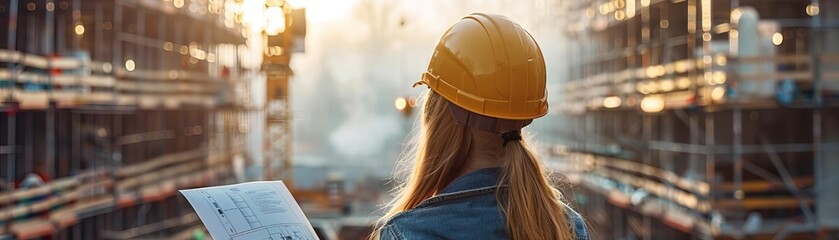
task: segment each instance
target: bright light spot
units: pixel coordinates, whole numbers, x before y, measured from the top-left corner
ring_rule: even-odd
[[[200,7],[196,2],[192,2],[189,7],[189,11],[195,13],[199,11]]]
[[[601,14],[602,15],[606,15],[609,11],[608,5],[604,4],[599,6],[599,11]]]
[[[104,128],[99,128],[97,131],[97,136],[100,136],[98,137],[103,138],[107,136],[108,135],[108,131]]]
[[[650,4],[650,0],[641,0],[640,2],[643,7],[648,7]]]
[[[184,0],[174,0],[173,3],[176,8],[182,8],[184,5]]]
[[[701,2],[702,24],[702,30],[706,32],[711,30],[711,0],[704,0]],[[710,40],[710,35],[709,38]]]
[[[663,80],[662,79],[659,83],[659,87],[660,87],[662,91],[667,92],[671,91],[675,88],[675,84],[673,80],[667,79]]]
[[[394,105],[397,110],[401,111],[405,109],[408,103],[407,103],[406,99],[402,97],[399,97],[395,100]]]
[[[707,84],[708,85],[712,85],[714,84],[713,77],[713,73],[711,72],[706,72],[703,74],[703,78]]]
[[[588,18],[593,18],[595,14],[595,11],[593,7],[591,7],[587,9],[585,13]]]
[[[725,88],[721,86],[717,86],[719,87],[715,87],[711,92],[711,98],[715,101],[717,101],[722,100],[725,94]]]
[[[686,70],[687,72],[687,64],[683,61],[679,61],[675,63],[675,71],[678,73],[684,73]]]
[[[408,98],[408,105],[411,107],[415,107],[417,104],[417,97],[413,96],[412,96]]]
[[[54,11],[55,9],[55,4],[52,2],[50,2],[46,4],[46,10],[49,11]]]
[[[811,16],[815,16],[819,14],[820,10],[818,4],[814,3],[813,4],[809,4],[805,9],[807,15]]]
[[[621,21],[625,19],[626,15],[624,11],[622,10],[617,10],[619,11],[615,11],[615,19],[619,21]]]
[[[79,35],[83,35],[85,31],[85,27],[80,23],[78,23],[75,27],[74,29],[76,34]]]
[[[111,63],[105,62],[102,66],[102,70],[106,73],[110,73],[112,71],[112,67]]]
[[[612,2],[616,8],[621,9],[625,7],[625,3],[624,0],[617,0]]]
[[[731,15],[731,19],[734,19],[739,21],[740,16],[741,18],[742,12],[739,8],[736,9],[732,10]]]
[[[657,82],[649,81],[647,85],[647,91],[651,92],[649,93],[654,93],[659,91],[660,90]]]
[[[712,57],[707,55],[705,56],[703,56],[703,58],[702,62],[706,65],[710,65],[712,62]]]
[[[779,46],[783,41],[783,35],[781,33],[777,32],[775,33],[774,33],[772,37],[772,41],[774,45]]]
[[[266,21],[265,28],[265,32],[270,36],[274,36],[281,33],[285,32],[285,17],[282,9],[278,6],[273,6],[265,10]]]
[[[651,66],[647,67],[645,71],[646,71],[646,76],[649,78],[653,78],[657,77],[659,72],[658,71],[658,67],[656,66]]]
[[[656,96],[650,96],[644,97],[641,101],[641,107],[642,111],[650,113],[659,112],[661,112],[664,108],[664,99],[663,97],[659,95],[654,95]]]
[[[705,32],[707,33],[703,33],[702,37],[704,41],[710,41],[712,36],[710,35],[712,34]]]
[[[724,84],[726,81],[726,73],[722,71],[718,71],[713,73],[713,77],[714,83],[719,84]]]
[[[649,94],[650,92],[650,90],[648,88],[646,83],[644,82],[638,82],[636,85],[636,89],[639,93],[644,94]]]
[[[163,46],[164,48],[164,50],[168,51],[172,51],[174,48],[174,46],[172,42],[165,42]]]
[[[739,35],[739,32],[736,30],[733,29],[729,31],[729,37],[732,39],[737,39]]]
[[[306,17],[308,21],[317,22],[322,22],[324,21],[338,19],[348,15],[352,9],[356,4],[356,0],[322,0],[320,1],[307,1],[306,10]]]
[[[669,26],[669,21],[667,20],[661,20],[660,23],[660,27],[663,29],[667,29]]]
[[[728,23],[723,23],[714,27],[714,31],[719,34],[719,33],[723,33],[727,32],[731,30],[731,25]]]
[[[231,1],[227,1],[225,4],[226,11],[232,11],[239,10],[243,12],[242,21],[243,25],[247,26],[247,30],[256,33],[263,32],[266,21],[265,7],[267,2],[263,1],[255,1],[251,0],[249,1],[245,1],[238,5]],[[225,21],[225,25],[233,26],[235,23],[233,14],[229,14]],[[275,6],[272,4],[278,4],[272,2],[270,6]]]
[[[272,46],[264,49],[264,54],[268,56],[278,56],[283,55],[284,51],[282,47],[278,46]]]
[[[603,106],[606,108],[615,108],[619,107],[622,103],[622,101],[620,97],[616,96],[611,96],[603,99]]]
[[[680,89],[686,89],[690,87],[691,83],[690,79],[686,77],[681,77],[683,78],[679,78],[676,82],[677,87]]]
[[[125,69],[130,72],[135,70],[136,65],[133,59],[128,59],[125,63]]]
[[[743,199],[745,194],[743,190],[737,190],[736,192],[735,190],[734,197],[737,199]]]
[[[722,54],[718,54],[717,56],[716,54],[716,61],[717,65],[722,66],[728,65],[727,64],[727,60],[726,56]]]
[[[301,9],[306,7],[306,4],[307,0],[286,0],[286,3],[293,9]]]

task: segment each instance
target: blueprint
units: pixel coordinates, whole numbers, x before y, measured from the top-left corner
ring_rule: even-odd
[[[287,188],[281,181],[261,181],[222,186],[183,190],[180,191],[190,203],[209,232],[213,239],[296,240],[313,240],[318,239],[312,227]]]

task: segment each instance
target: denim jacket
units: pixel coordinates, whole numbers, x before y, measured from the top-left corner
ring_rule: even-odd
[[[424,201],[414,208],[397,214],[387,221],[381,230],[380,240],[449,239],[466,239],[470,240],[499,239],[509,239],[506,228],[506,220],[498,205],[495,192],[498,188],[499,168],[488,168],[474,171],[456,179],[439,194]],[[575,240],[588,240],[589,238],[584,221],[578,213],[566,206],[569,223],[575,231]]]

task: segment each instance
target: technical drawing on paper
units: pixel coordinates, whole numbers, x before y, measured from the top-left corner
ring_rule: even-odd
[[[312,240],[317,239],[311,226],[284,185],[279,182],[257,182],[226,186],[187,190],[181,191],[195,209],[202,221],[215,239],[229,239]]]
[[[259,239],[282,240],[315,240],[308,231],[307,232],[302,224],[278,224],[267,227],[255,232],[250,233],[246,235],[239,236],[232,238],[237,240],[242,239],[256,239],[252,236],[265,236],[266,234],[270,237],[266,238],[261,238]]]

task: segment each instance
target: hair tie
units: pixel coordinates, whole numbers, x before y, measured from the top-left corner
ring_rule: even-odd
[[[511,141],[518,141],[522,140],[520,129],[519,130],[515,130],[504,133],[501,136],[503,140],[503,147],[506,147],[507,143]]]

